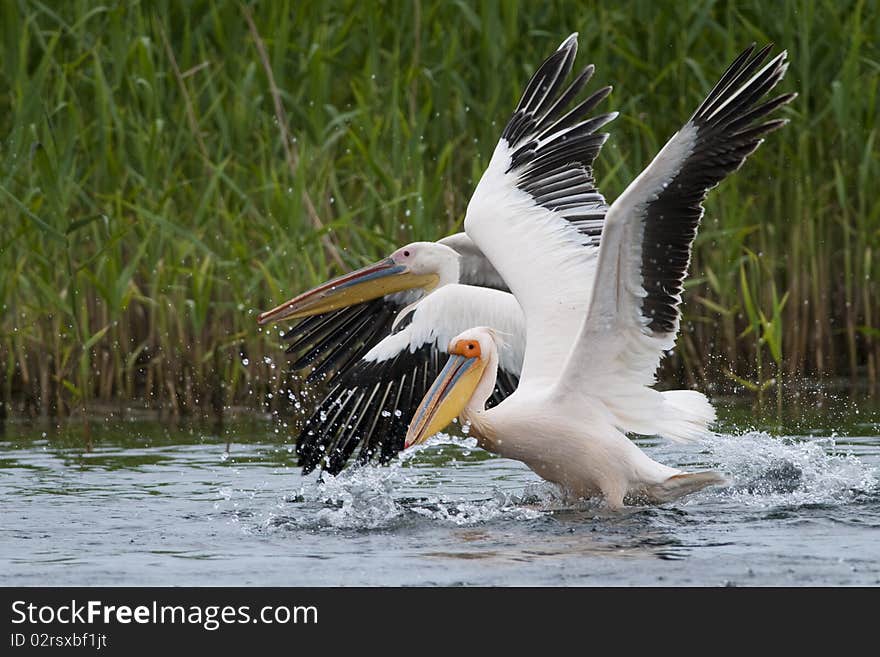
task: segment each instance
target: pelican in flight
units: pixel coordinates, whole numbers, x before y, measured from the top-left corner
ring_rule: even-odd
[[[733,62],[695,112],[607,211],[598,253],[584,248],[583,237],[551,209],[522,188],[528,177],[529,154],[541,150],[541,138],[531,134],[499,143],[467,209],[465,232],[496,268],[523,309],[526,323],[526,349],[519,387],[496,407],[485,408],[496,378],[503,339],[492,327],[470,328],[452,339],[447,348],[452,355],[415,412],[404,442],[406,447],[422,442],[459,416],[483,449],[524,462],[542,478],[560,485],[569,495],[579,498],[601,497],[613,509],[629,501],[666,502],[725,480],[716,472],[684,472],[653,461],[621,432],[620,417],[652,416],[663,403],[662,395],[651,387],[663,352],[672,348],[679,328],[683,283],[707,192],[740,167],[766,135],[787,121],[762,119],[795,97],[791,93],[757,104],[782,79],[787,67],[785,51],[766,62],[770,45],[756,53],[753,45]],[[593,287],[586,306],[580,288],[586,285]]]
[[[526,321],[519,303],[509,292],[503,277],[468,236],[462,232],[434,243],[421,242],[403,246],[386,259],[315,288],[259,316],[260,324],[286,319],[306,318],[284,336],[293,342],[287,352],[300,354],[293,368],[313,367],[306,383],[325,377],[331,389],[306,421],[296,443],[304,474],[319,466],[334,475],[341,470],[357,447],[359,463],[376,456],[385,463],[403,448],[406,432],[415,409],[448,358],[447,347],[451,338],[472,325],[491,325],[506,335],[489,407],[499,403],[516,389],[525,356]],[[573,34],[542,64],[530,80],[500,140],[508,149],[516,146],[520,189],[571,227],[593,263],[567,301],[585,312],[592,286],[597,249],[607,205],[593,183],[592,164],[607,136],[595,131],[616,116],[616,112],[589,118],[588,113],[611,92],[606,86],[564,113],[594,72],[590,65],[566,88],[562,88],[577,54],[577,34]],[[673,440],[690,440],[703,435],[715,412],[701,392],[676,390],[657,393],[654,414],[633,414],[621,406],[614,422],[625,432],[664,436]]]
[[[525,324],[521,309],[496,270],[465,233],[457,233],[435,243],[419,242],[401,247],[385,259],[314,288],[258,316],[261,326],[276,321],[302,319],[283,336],[292,343],[286,351],[297,356],[292,369],[311,368],[306,383],[326,382],[331,392],[319,403],[297,439],[297,449],[305,473],[319,466],[336,474],[359,445],[358,461],[364,462],[375,456],[386,462],[403,448],[405,433],[416,406],[447,359],[446,346],[452,336],[474,324],[490,324],[510,334],[490,403],[497,403],[516,389],[524,351]],[[612,87],[602,87],[567,111],[593,75],[594,66],[587,66],[566,89],[561,86],[573,67],[578,37],[573,33],[534,75],[502,139],[523,134],[523,129],[542,130],[546,143],[535,165],[529,192],[554,210],[581,235],[585,244],[597,245],[607,204],[594,185],[592,164],[609,135],[596,131],[617,116],[617,112],[589,115],[610,93]],[[554,103],[540,118],[525,102],[536,87],[547,82],[551,75],[554,83],[546,100]],[[564,163],[573,178],[562,197],[553,190],[555,169]]]

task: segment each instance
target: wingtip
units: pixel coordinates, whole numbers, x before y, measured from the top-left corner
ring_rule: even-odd
[[[789,124],[791,120],[788,118],[783,118],[773,121],[769,122],[770,127],[768,131],[769,132],[775,131],[784,127]]]
[[[788,53],[787,49],[783,50],[774,57],[773,60],[776,63],[787,63],[787,57]]]
[[[595,72],[595,64],[587,64],[581,71],[578,77],[582,85],[584,85],[591,80]]]
[[[558,50],[562,50],[568,48],[577,47],[577,42],[579,34],[578,32],[574,32],[565,39],[559,47]]]
[[[778,58],[787,67],[789,62],[788,61],[787,56],[788,58],[788,53],[787,48],[780,53],[780,54]]]

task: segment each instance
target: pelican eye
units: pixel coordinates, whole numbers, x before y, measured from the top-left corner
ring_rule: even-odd
[[[479,342],[471,341],[461,340],[456,342],[450,351],[450,353],[455,354],[469,358],[474,358],[481,357],[481,350]]]
[[[458,340],[450,351],[450,353],[457,354],[466,358],[479,358],[483,355],[480,349],[480,342],[470,342],[466,340]]]
[[[409,251],[404,251],[403,253],[404,257],[409,257],[410,253]]]

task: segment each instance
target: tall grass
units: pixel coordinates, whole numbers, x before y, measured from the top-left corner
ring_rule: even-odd
[[[179,413],[205,406],[277,404],[290,383],[276,330],[257,331],[254,312],[409,240],[437,238],[460,227],[469,195],[490,155],[505,119],[534,66],[572,30],[581,32],[580,64],[597,64],[596,84],[615,85],[609,107],[621,111],[597,167],[601,187],[613,200],[688,115],[731,59],[750,41],[772,41],[789,50],[793,66],[782,86],[801,94],[787,112],[792,124],[772,136],[741,171],[711,194],[693,262],[680,347],[663,369],[666,380],[727,388],[742,386],[763,390],[800,377],[858,376],[877,391],[880,362],[880,299],[876,277],[880,247],[880,140],[877,136],[880,22],[877,2],[555,2],[551,3],[392,1],[382,3],[92,2],[11,1],[0,3],[0,209],[0,299],[0,400],[28,413],[63,414],[100,400],[137,401]]]

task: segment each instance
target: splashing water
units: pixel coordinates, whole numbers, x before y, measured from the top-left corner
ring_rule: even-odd
[[[830,504],[851,502],[858,494],[874,490],[878,485],[877,470],[838,444],[834,437],[804,439],[795,437],[778,438],[761,431],[751,431],[739,436],[718,434],[704,443],[706,449],[732,481],[732,486],[720,492],[743,505],[764,507],[782,505]]]
[[[271,513],[266,526],[289,524],[299,528],[328,529],[382,530],[391,528],[414,516],[454,526],[471,526],[499,519],[528,520],[539,518],[562,499],[556,487],[545,482],[527,486],[522,496],[493,486],[489,498],[471,499],[467,496],[438,495],[432,483],[437,478],[428,475],[420,461],[446,451],[450,456],[449,478],[455,479],[458,457],[468,458],[476,447],[476,439],[438,434],[424,443],[402,453],[386,467],[373,464],[350,467],[335,476],[324,473],[315,483],[302,488],[297,498],[302,504],[299,516],[283,516],[282,523]]]
[[[394,491],[406,480],[400,476],[399,468],[383,468],[372,466],[365,466],[344,471],[337,476],[325,475],[315,486],[314,493],[323,504],[336,508],[321,508],[315,515],[316,525],[337,528],[372,529],[386,528],[392,525],[405,511],[403,506],[395,500]]]
[[[440,434],[401,454],[387,466],[368,465],[348,468],[336,476],[326,474],[301,488],[295,515],[283,515],[284,524],[271,514],[267,525],[285,524],[297,528],[323,529],[388,530],[417,517],[442,525],[466,527],[498,521],[532,521],[557,511],[583,511],[596,505],[588,502],[572,504],[555,485],[541,481],[527,482],[514,491],[496,486],[484,490],[489,496],[438,494],[445,480],[454,481],[463,477],[467,472],[458,466],[459,458],[466,460],[476,449],[476,440]],[[736,502],[740,506],[764,508],[776,506],[847,503],[862,492],[876,489],[878,482],[876,470],[853,454],[842,452],[834,438],[806,439],[774,437],[764,432],[751,431],[741,435],[717,434],[700,444],[702,456],[730,479],[729,487],[710,489],[679,501],[678,505],[690,506],[712,498]],[[693,458],[694,446],[666,445],[654,448],[656,458],[690,470],[694,467],[680,462]],[[445,474],[441,477],[425,463],[445,453],[448,459],[438,464]]]
[[[540,518],[547,512],[543,508],[521,506],[521,500],[496,489],[490,499],[475,501],[449,501],[435,496],[425,502],[411,505],[410,510],[419,515],[437,522],[446,523],[462,527],[477,525],[497,520],[534,520]]]

